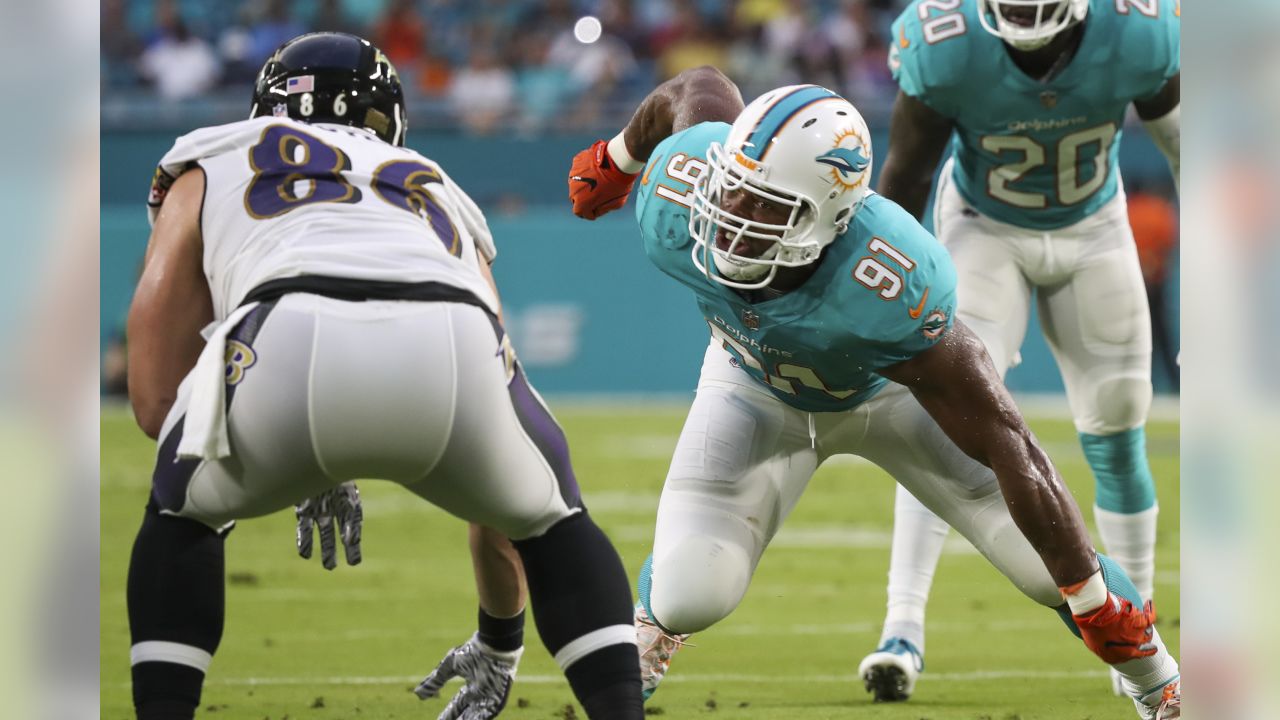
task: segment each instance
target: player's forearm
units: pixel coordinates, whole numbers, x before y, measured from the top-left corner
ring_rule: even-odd
[[[1078,507],[1047,455],[1038,445],[1029,430],[1010,432],[999,445],[989,451],[989,465],[994,472],[1014,522],[1039,555],[1058,586],[1066,587],[1086,579],[1098,570],[1095,554]]]
[[[136,423],[148,438],[158,441],[164,420],[174,401],[174,397],[152,397],[133,389],[134,381],[130,381],[129,397]]]
[[[160,353],[143,356],[148,343],[130,338],[127,374],[130,403],[138,426],[149,438],[158,439],[163,423],[176,400],[178,387],[184,374],[193,367],[198,354],[181,353],[175,354],[171,351],[166,356],[170,361],[155,362]],[[135,346],[142,346],[135,351]]]
[[[737,85],[713,66],[700,66],[683,72],[660,85],[643,100],[620,137],[624,138],[626,150],[632,158],[642,163],[648,159],[657,145],[668,136],[702,122],[719,121],[732,123],[744,105]]]
[[[910,388],[918,401],[958,448],[993,471],[1015,523],[1035,549],[1060,588],[1082,581],[1097,570],[1092,546],[1077,507],[1047,455],[1041,450],[986,352],[981,340],[959,319],[935,346],[907,361],[881,370],[881,374]]]
[[[479,603],[486,613],[499,618],[513,617],[525,608],[526,601],[525,580],[523,566],[517,552],[507,537],[489,528],[473,524],[469,528],[469,538]]]
[[[141,283],[128,319],[127,373],[130,402],[138,425],[149,438],[157,439],[164,421],[176,400],[178,388],[183,378],[195,364],[205,344],[198,330],[211,318],[212,310],[202,306],[198,299],[182,295],[171,297],[155,291],[149,283]]]

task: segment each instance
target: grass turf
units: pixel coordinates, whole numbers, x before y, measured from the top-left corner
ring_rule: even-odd
[[[1049,611],[1026,599],[953,533],[937,574],[929,611],[927,668],[910,703],[874,705],[854,677],[857,662],[877,642],[883,606],[894,486],[884,473],[865,463],[833,462],[822,468],[758,569],[746,599],[728,619],[700,635],[675,658],[671,674],[647,706],[650,715],[675,718],[933,720],[1104,720],[1136,717],[1128,700],[1111,696],[1106,671]],[[361,718],[435,718],[445,701],[419,701],[410,691],[448,648],[470,636],[476,607],[464,524],[393,485],[368,481],[361,488],[365,503],[364,564],[328,572],[294,554],[292,513],[288,511],[240,523],[227,544],[228,593],[225,634],[206,683],[200,717],[230,720],[355,720]],[[556,412],[569,437],[576,470],[593,515],[616,544],[633,579],[650,547],[657,498],[683,417],[682,409],[563,407]],[[108,408],[102,413],[101,706],[103,720],[131,719],[125,586],[129,553],[147,497],[154,449],[123,408]],[[1176,656],[1178,647],[1179,468],[1177,423],[1152,422],[1147,439],[1161,504],[1156,589],[1163,635]],[[565,682],[528,623],[525,655],[505,718],[584,718]],[[1083,507],[1092,506],[1093,484],[1069,421],[1036,419],[1032,424]]]

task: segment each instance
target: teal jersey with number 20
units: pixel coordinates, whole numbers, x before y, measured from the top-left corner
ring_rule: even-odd
[[[1046,83],[1031,78],[1016,66],[1002,41],[981,28],[975,0],[915,0],[894,23],[890,67],[902,91],[954,121],[956,130],[951,142],[956,187],[965,201],[987,216],[1020,227],[1049,230],[1070,226],[1095,212],[1116,195],[1118,186],[1117,159],[1125,112],[1130,103],[1155,96],[1180,69],[1180,0],[1091,0],[1080,47],[1067,65]]]
[[[846,231],[824,250],[815,273],[802,286],[768,301],[750,303],[734,290],[708,279],[694,264],[691,253],[694,246],[688,227],[693,182],[705,171],[708,145],[726,140],[730,126],[724,123],[702,123],[670,136],[655,148],[638,185],[637,217],[648,257],[664,272],[693,290],[714,339],[720,342],[742,369],[789,406],[811,412],[849,410],[870,398],[887,382],[876,370],[908,359],[932,346],[953,324],[956,274],[947,251],[908,213],[880,195],[870,194]]]

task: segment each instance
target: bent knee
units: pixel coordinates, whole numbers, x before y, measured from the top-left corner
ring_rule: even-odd
[[[1142,425],[1146,421],[1152,401],[1152,385],[1148,375],[1110,378],[1097,384],[1092,393],[1092,405],[1076,421],[1078,431],[1098,435],[1105,435],[1123,432]]]
[[[693,536],[680,541],[661,558],[654,557],[650,606],[656,620],[671,632],[694,633],[707,628],[729,615],[742,599],[750,580],[752,569],[751,558],[745,549],[710,536]]]

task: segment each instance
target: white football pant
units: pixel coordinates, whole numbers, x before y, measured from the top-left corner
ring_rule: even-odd
[[[275,512],[352,479],[376,478],[394,481],[456,516],[491,527],[517,540],[539,535],[581,505],[562,432],[500,342],[501,329],[483,309],[462,303],[387,301],[348,302],[307,294],[291,294],[255,309],[228,339],[251,349],[238,349],[229,376],[240,380],[228,389],[231,456],[219,461],[172,460],[189,393],[189,375],[163,428],[155,489],[164,510],[217,528],[231,521]]]
[[[730,362],[731,355],[713,341],[706,353],[696,397],[678,442],[660,501],[654,539],[650,603],[655,617],[665,628],[682,634],[703,630],[728,615],[740,603],[762,553],[796,503],[818,465],[837,453],[859,455],[881,467],[937,514],[958,530],[1025,594],[1048,607],[1060,606],[1062,597],[1042,561],[1012,521],[993,473],[954,445],[905,387],[890,382],[875,398],[848,412],[810,414],[784,404]],[[851,503],[859,495],[851,488]]]
[[[996,221],[974,211],[963,200],[952,181],[949,161],[940,175],[934,215],[935,233],[951,255],[957,271],[958,315],[985,343],[995,365],[1002,374],[1013,365],[1026,334],[1030,312],[1031,292],[1035,287],[1039,324],[1060,369],[1077,431],[1097,435],[1113,435],[1145,424],[1151,402],[1151,331],[1147,297],[1122,190],[1100,210],[1079,223],[1059,230],[1043,231],[1021,228]]]

